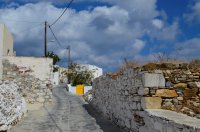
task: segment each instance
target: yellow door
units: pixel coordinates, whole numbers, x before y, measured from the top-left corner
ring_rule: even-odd
[[[84,93],[84,85],[77,85],[76,88],[76,94],[81,95],[85,94]]]

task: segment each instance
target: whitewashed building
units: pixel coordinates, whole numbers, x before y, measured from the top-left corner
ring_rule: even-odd
[[[53,75],[53,84],[55,85],[59,85],[60,81],[60,79],[59,72],[54,72]]]
[[[13,54],[13,39],[12,35],[9,31],[5,25],[0,23],[0,79],[2,78],[3,70],[2,60],[4,56],[13,56],[14,52]]]
[[[13,48],[13,37],[11,33],[10,33],[8,29],[5,25],[6,24],[0,24],[0,57],[7,56],[12,56],[14,55]]]
[[[87,70],[92,72],[94,77],[94,79],[102,75],[103,75],[103,69],[98,67],[94,65],[86,64],[80,64],[79,67],[80,65],[80,70]]]
[[[103,69],[98,67],[94,65],[86,64],[79,64],[79,68],[81,68],[78,70],[82,71],[86,71],[84,70],[91,71],[92,72],[94,77],[92,78],[94,79],[102,75],[103,75]],[[72,85],[68,84],[69,92],[73,94],[76,94],[76,87],[74,86],[70,86]],[[84,86],[84,94],[91,90],[92,88],[92,86]]]
[[[33,71],[29,74],[41,80],[43,80],[50,79],[52,82],[53,78],[53,74],[52,76],[53,70],[53,59],[49,58],[39,57],[41,58],[31,57],[17,57],[15,51],[14,53],[13,47],[14,43],[12,34],[5,25],[6,24],[0,24],[0,80],[2,77],[3,73],[3,69],[2,60],[4,59],[8,60],[11,64],[14,64],[18,66],[18,68],[25,69],[30,69]]]

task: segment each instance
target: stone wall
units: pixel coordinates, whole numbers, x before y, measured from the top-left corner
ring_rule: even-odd
[[[35,76],[38,71],[34,71],[29,67],[24,67],[13,64],[13,62],[11,65],[10,61],[4,58],[1,62],[2,66],[3,67],[0,67],[2,71],[2,78],[0,78],[0,131],[5,131],[12,127],[15,124],[21,119],[26,112],[26,110],[35,109],[37,109],[43,105],[43,103],[47,103],[52,102],[52,80],[50,74],[51,73],[49,69],[50,69],[51,64],[50,63],[47,67],[48,71],[49,74],[45,76],[46,77],[41,79],[36,76]],[[45,68],[45,65],[40,64],[42,70]],[[41,70],[41,75],[45,75],[46,71],[44,71],[44,74]],[[33,69],[36,70],[38,69]]]
[[[18,87],[19,88],[15,82],[11,81],[0,81],[0,131],[4,131],[8,130],[11,126],[17,123],[23,116],[26,112],[26,103],[24,99],[18,91]]]
[[[0,57],[0,81],[2,79],[3,71],[3,70],[2,57]]]
[[[164,126],[168,121],[172,123],[167,125],[172,128],[170,132],[176,132],[176,130],[183,131],[187,130],[190,131],[200,131],[199,127],[195,129],[189,124],[182,125],[181,123],[177,125],[174,120],[169,118],[171,115],[161,118],[157,115],[151,115],[145,110],[150,109],[159,109],[159,111],[164,111],[164,113],[170,113],[167,111],[171,110],[179,112],[186,113],[183,111],[190,111],[188,115],[198,117],[199,103],[199,91],[198,87],[199,75],[197,79],[197,70],[195,73],[186,69],[177,70],[181,68],[179,67],[170,71],[165,69],[154,70],[149,71],[141,68],[135,69],[129,69],[117,75],[105,75],[101,77],[94,80],[93,85],[93,92],[91,104],[98,110],[106,117],[119,126],[125,130],[136,132],[134,131],[149,132],[147,131],[158,132],[164,130],[165,127],[161,130],[162,129],[152,128],[147,124],[148,120],[152,120],[154,123],[158,120],[162,120],[159,126]],[[195,107],[188,107],[183,103],[185,102],[196,105]],[[199,121],[196,117],[195,119]],[[168,110],[161,110],[166,109]],[[182,73],[185,72],[185,74]]]
[[[200,128],[199,123],[200,125],[200,120],[196,118],[191,117],[184,114],[175,112],[174,111],[155,109],[149,109],[142,112],[138,112],[137,114],[144,119],[144,126],[141,126],[138,131],[141,132],[200,132]]]
[[[13,81],[19,86],[18,90],[20,93],[25,99],[28,104],[41,103],[47,102],[51,102],[52,100],[52,81],[48,79],[44,80],[39,80],[41,79],[34,77],[35,76],[31,75],[32,71],[31,69],[17,66],[18,65],[10,64],[11,63],[7,60],[3,60],[3,80],[8,80]]]

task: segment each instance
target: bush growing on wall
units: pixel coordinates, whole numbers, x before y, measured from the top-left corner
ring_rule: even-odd
[[[81,69],[80,65],[73,63],[75,64],[72,64],[70,65],[67,73],[68,83],[72,84],[74,86],[81,84],[87,85],[91,85],[92,79],[93,79],[93,75],[91,71],[84,69],[85,70]]]
[[[60,61],[60,59],[58,55],[53,52],[48,52],[46,57],[51,58],[53,59],[53,63],[54,67],[53,72],[57,72],[58,71],[58,67],[55,67],[55,64]]]

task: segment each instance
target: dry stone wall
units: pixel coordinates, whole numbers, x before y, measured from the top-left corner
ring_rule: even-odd
[[[161,129],[158,128],[164,126],[168,125],[166,128],[170,128],[169,132],[184,131],[193,131],[195,132],[200,131],[200,128],[195,128],[187,124],[176,123],[173,119],[167,119],[170,117],[169,110],[174,111],[180,112],[193,116],[198,120],[199,114],[198,112],[199,108],[199,91],[198,87],[199,77],[199,73],[197,78],[197,72],[192,72],[185,69],[181,69],[179,68],[171,70],[162,69],[150,71],[139,68],[137,69],[128,69],[119,75],[105,75],[98,78],[94,80],[93,85],[93,92],[91,104],[98,110],[106,117],[119,126],[125,130],[130,131],[151,132],[157,132],[168,131],[165,127]],[[152,115],[145,111],[152,109],[159,109],[159,111],[164,111],[164,113],[168,113],[169,116],[164,117],[160,118],[159,115]],[[160,124],[155,127],[152,127],[147,124],[148,120],[152,120],[153,124],[161,120]],[[191,107],[184,103],[191,104]],[[167,109],[166,111],[161,109]],[[171,123],[165,123],[170,121]],[[184,112],[187,111],[188,113]],[[187,115],[184,116],[188,117]]]
[[[41,80],[29,74],[32,72],[32,69],[25,67],[20,67],[16,65],[12,64],[7,60],[3,60],[2,63],[3,66],[2,71],[3,72],[2,77],[0,80],[0,131],[5,131],[9,129],[21,119],[26,112],[29,104],[52,102],[52,83],[50,79]]]
[[[45,80],[41,80],[29,74],[32,72],[31,69],[22,67],[18,67],[17,65],[11,64],[10,63],[8,60],[4,60],[3,63],[3,80],[8,80],[16,82],[16,83],[19,87],[18,90],[20,93],[25,99],[27,103],[31,103],[32,104],[37,103],[52,102],[52,84],[51,80],[47,79]]]
[[[26,103],[24,99],[18,91],[18,86],[15,82],[11,81],[0,81],[0,131],[4,131],[8,130],[11,126],[17,123],[23,116],[26,112]]]

